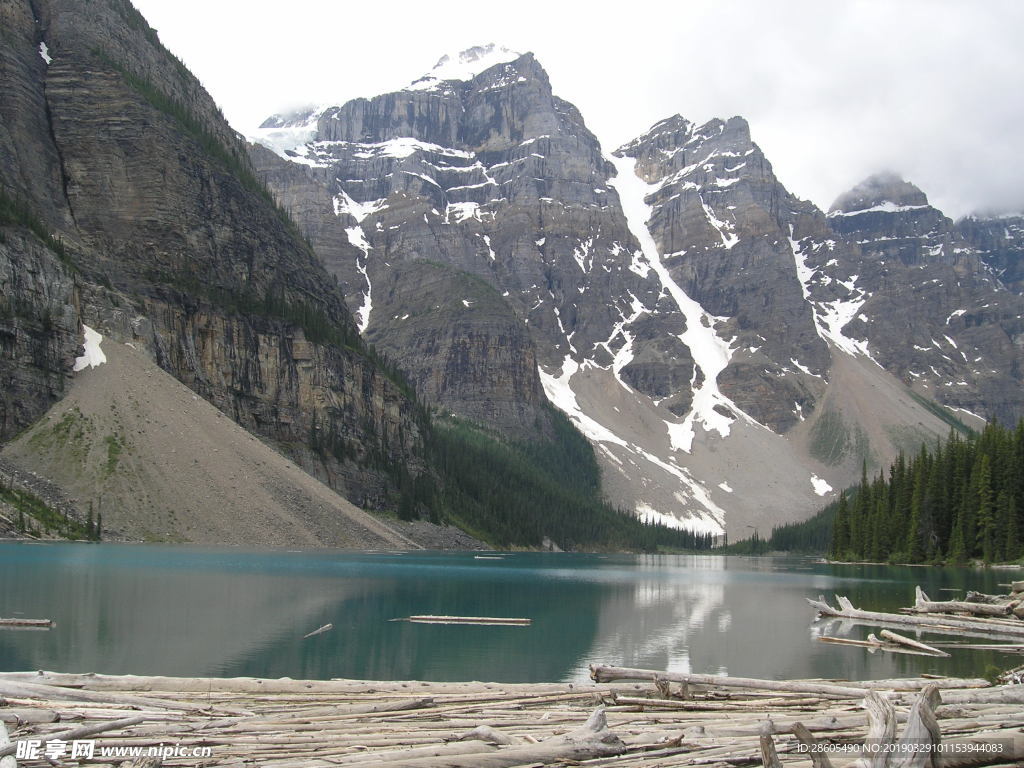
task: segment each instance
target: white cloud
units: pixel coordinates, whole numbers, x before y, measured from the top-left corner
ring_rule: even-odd
[[[936,204],[953,216],[984,207],[1024,207],[1024,156],[1017,149],[1019,126],[1024,124],[1024,54],[1017,38],[1024,25],[1024,4],[1013,0],[900,0],[854,0],[837,4],[808,0],[768,3],[752,0],[623,3],[610,15],[589,4],[525,0],[512,6],[477,4],[438,5],[402,0],[381,6],[294,0],[287,4],[236,0],[135,0],[165,42],[204,82],[236,128],[245,132],[275,110],[305,102],[342,101],[396,89],[427,71],[445,51],[492,41],[535,54],[548,71],[557,94],[576,104],[602,142],[616,145],[643,132],[651,124],[676,112],[696,121],[743,114],[783,182],[793,192],[826,208],[836,196],[876,169],[895,168],[924,189]]]

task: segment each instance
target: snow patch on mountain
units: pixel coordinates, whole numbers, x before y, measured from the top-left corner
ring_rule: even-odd
[[[538,369],[544,391],[549,401],[570,418],[585,436],[594,441],[610,443],[628,448],[628,443],[609,429],[585,413],[578,404],[576,395],[571,386],[571,379],[581,367],[570,355],[566,355],[563,361],[562,369],[559,376],[549,374],[540,367]]]
[[[828,218],[856,216],[861,214],[874,212],[897,213],[923,209],[931,207],[928,205],[900,205],[890,201],[885,201],[870,207],[852,211],[834,210],[827,214]]]
[[[740,412],[739,408],[718,389],[717,378],[729,363],[732,353],[729,342],[719,337],[713,326],[718,319],[708,314],[675,283],[668,270],[663,264],[656,244],[647,226],[652,211],[645,198],[657,189],[657,185],[648,184],[635,173],[636,159],[611,155],[606,158],[615,166],[618,175],[608,182],[618,193],[629,228],[640,244],[643,258],[649,267],[657,276],[685,317],[686,328],[678,337],[689,349],[696,365],[703,374],[703,381],[695,390],[691,409],[679,426],[670,428],[673,449],[691,452],[696,426],[699,422],[707,431],[715,431],[723,437],[728,436],[733,419],[720,413],[715,407],[722,406],[733,412]],[[723,233],[723,244],[729,240]]]
[[[337,217],[346,214],[351,216],[360,224],[369,216],[386,208],[386,199],[381,199],[360,203],[356,201],[343,190],[333,198],[334,213]]]
[[[423,91],[434,90],[442,83],[449,81],[469,81],[493,66],[514,61],[522,56],[522,54],[502,46],[490,43],[483,46],[478,46],[442,56],[432,70],[406,87],[405,90],[414,91]]]
[[[83,344],[84,353],[81,357],[76,357],[73,368],[73,371],[77,372],[89,368],[96,367],[107,362],[107,358],[101,347],[103,336],[90,327],[83,324],[84,337]]]
[[[810,481],[815,493],[819,496],[824,496],[832,492],[833,490],[832,486],[826,481],[812,474],[810,478]]]
[[[854,339],[843,334],[843,328],[858,316],[869,295],[856,286],[857,276],[853,276],[847,281],[836,281],[849,292],[849,299],[837,299],[829,302],[817,301],[812,298],[812,281],[817,272],[806,264],[806,256],[799,242],[793,238],[793,226],[790,224],[789,242],[803,296],[811,306],[814,324],[819,336],[851,355],[863,355],[874,361],[869,349],[867,341]]]
[[[345,229],[350,244],[362,251],[363,259],[357,258],[356,266],[359,273],[363,275],[367,285],[366,290],[363,294],[363,303],[355,313],[358,329],[361,334],[367,330],[369,324],[372,307],[372,286],[367,267],[368,263],[368,255],[371,247],[361,226],[357,225]]]

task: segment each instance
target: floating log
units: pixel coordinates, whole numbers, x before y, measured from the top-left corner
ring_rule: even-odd
[[[998,621],[990,619],[956,617],[952,616],[927,616],[898,614],[860,610],[855,608],[846,597],[837,595],[838,609],[831,606],[821,598],[817,600],[807,598],[808,602],[823,616],[871,622],[911,625],[939,633],[950,634],[958,634],[963,630],[983,631],[989,634],[999,634],[1011,637],[1024,637],[1024,623],[1017,621]]]
[[[997,651],[1007,653],[1024,653],[1024,644],[984,644],[952,642],[938,642],[937,646],[957,648],[958,649],[978,650]]]
[[[23,627],[46,628],[50,628],[54,626],[55,622],[49,619],[32,619],[10,618],[0,618],[0,627]]]
[[[884,644],[880,642],[877,638],[871,639],[875,636],[870,634],[868,640],[861,640],[828,636],[819,636],[816,640],[829,644],[845,645],[868,648],[872,650],[877,650],[883,648]]]
[[[976,603],[998,604],[1005,602],[1009,599],[1005,597],[997,595],[991,595],[972,590],[968,590],[965,597],[965,602]]]
[[[333,623],[328,623],[309,633],[304,635],[302,639],[306,639],[329,631],[333,629]]]
[[[931,601],[918,585],[915,589],[915,605],[911,610],[918,613],[969,613],[976,616],[1005,617],[1010,613],[1011,607],[1007,604],[996,604],[985,602],[955,601]]]
[[[460,616],[428,615],[413,615],[405,620],[414,623],[447,624],[494,625],[527,626],[532,624],[532,619],[528,618],[484,617]]]
[[[896,633],[886,629],[881,629],[879,634],[882,638],[896,644],[927,653],[935,656],[946,657],[950,657],[950,654],[939,649]]]

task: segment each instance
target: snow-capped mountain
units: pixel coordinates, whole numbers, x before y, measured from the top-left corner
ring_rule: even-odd
[[[546,401],[567,413],[598,449],[607,497],[642,516],[700,530],[738,534],[805,516],[858,476],[863,460],[875,465],[946,432],[953,417],[930,400],[962,409],[960,417],[1021,414],[1022,299],[1004,288],[972,244],[913,186],[891,176],[873,178],[842,197],[828,215],[784,189],[741,117],[698,126],[677,115],[617,150],[601,146],[575,107],[553,94],[546,73],[533,56],[487,45],[443,58],[431,72],[397,92],[268,118],[254,137],[253,162],[341,284],[364,335],[407,370],[423,397],[521,439],[547,430]]]

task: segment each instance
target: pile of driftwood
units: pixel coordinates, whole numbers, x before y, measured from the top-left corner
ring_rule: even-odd
[[[1024,580],[1011,583],[1011,593],[1004,595],[988,595],[976,592],[968,592],[964,600],[948,601],[932,601],[919,586],[915,588],[915,605],[895,613],[889,613],[856,609],[848,598],[836,595],[838,608],[830,606],[823,596],[817,600],[807,599],[821,617],[835,618],[874,626],[909,627],[922,632],[1012,642],[956,644],[958,648],[1024,653]],[[944,656],[948,654],[940,649],[897,634],[889,629],[882,629],[880,639],[873,634],[865,641],[824,637],[818,638],[827,642],[862,645],[867,647]]]
[[[360,768],[498,768],[580,765],[634,768],[689,766],[805,765],[822,768],[858,760],[858,767],[1009,765],[1024,759],[1024,685],[990,686],[986,681],[924,678],[859,683],[817,680],[775,681],[594,666],[590,684],[514,684],[213,679],[19,673],[0,673],[0,717],[14,742],[0,749],[0,766],[21,740],[96,739],[97,752],[87,766],[142,765],[131,757],[102,758],[98,749],[125,748],[210,747],[209,758],[168,757],[162,765],[310,768],[337,766]],[[45,759],[18,761],[20,766],[50,766]],[[869,751],[859,755],[855,748],[866,743]],[[58,758],[57,765],[78,764]]]

